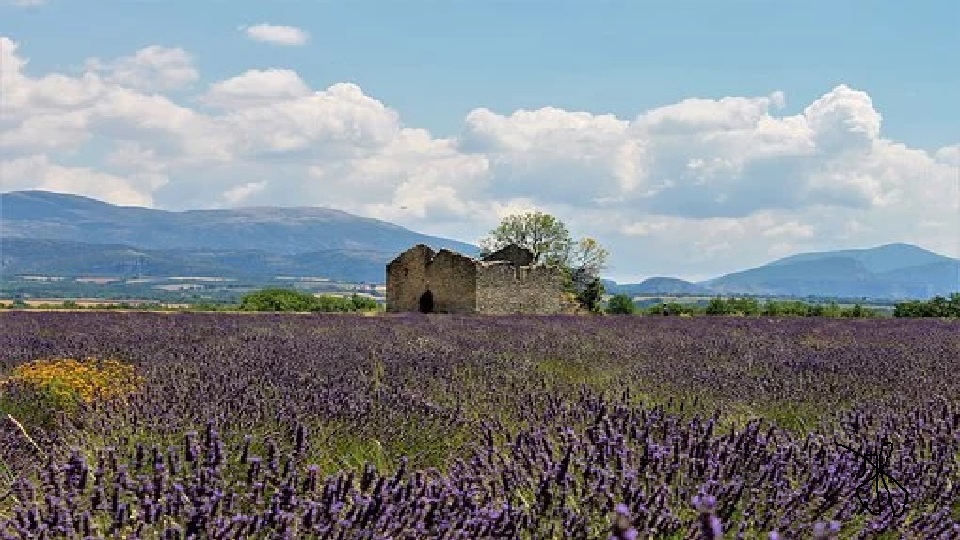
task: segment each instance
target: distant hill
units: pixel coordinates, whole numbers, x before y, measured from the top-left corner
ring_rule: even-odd
[[[947,295],[960,289],[960,261],[908,244],[897,243],[879,246],[875,248],[799,254],[781,259],[760,267],[725,275],[699,284],[719,294],[744,294],[889,298],[925,298],[935,295]]]
[[[645,295],[696,295],[711,294],[710,289],[681,279],[668,277],[653,277],[636,284],[617,284],[613,282],[606,283],[606,292],[613,294],[624,294],[632,296]]]
[[[893,243],[871,248],[805,253],[786,257],[768,264],[767,266],[782,266],[805,262],[822,261],[828,259],[843,259],[854,260],[862,263],[865,270],[872,273],[881,273],[938,263],[948,262],[952,259],[910,244],[900,243]]]
[[[727,274],[711,280],[694,283],[675,278],[663,277],[650,278],[640,283],[621,284],[611,281],[604,281],[606,292],[611,294],[646,295],[744,295],[805,297],[810,296],[854,298],[864,297],[882,299],[929,298],[935,295],[946,295],[960,291],[960,261],[910,244],[894,243],[872,248],[806,253],[785,257],[759,267]]]
[[[336,250],[372,251],[397,254],[419,242],[437,249],[444,248],[475,256],[479,248],[463,242],[420,234],[394,224],[326,208],[271,208],[267,207],[176,212],[135,207],[117,206],[86,197],[40,191],[20,191],[0,194],[0,230],[4,239],[12,238],[64,240],[89,244],[120,244],[141,249],[164,250],[200,249],[254,251],[291,255]]]
[[[134,277],[139,273],[151,277],[190,276],[223,276],[239,278],[270,278],[278,276],[320,276],[336,280],[355,282],[382,283],[385,278],[385,265],[397,255],[393,253],[358,250],[328,250],[290,255],[271,253],[260,250],[142,249],[120,244],[90,244],[65,240],[39,240],[15,238],[3,239],[2,254],[3,276],[30,275]]]

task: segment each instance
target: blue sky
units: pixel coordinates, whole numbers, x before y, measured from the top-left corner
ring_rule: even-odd
[[[200,1],[194,2],[132,1],[74,2],[51,0],[45,6],[29,9],[3,6],[0,30],[29,44],[31,67],[38,70],[68,70],[89,57],[112,58],[155,43],[182,47],[195,55],[203,85],[251,68],[283,65],[297,70],[312,87],[324,88],[337,82],[352,81],[400,112],[408,123],[427,128],[439,136],[454,135],[467,111],[479,106],[502,112],[552,105],[566,109],[613,113],[625,117],[685,98],[766,94],[779,89],[787,93],[789,113],[841,83],[868,90],[883,115],[888,136],[921,147],[938,148],[960,139],[960,70],[954,66],[959,49],[960,2],[924,0],[907,9],[902,1],[852,0],[788,2],[750,1],[571,1],[567,0],[473,1]],[[279,50],[245,40],[234,28],[259,22],[297,26],[311,33],[310,46]]]
[[[960,6],[957,2],[819,1],[780,3],[756,1],[534,1],[279,2],[39,1],[28,7],[9,0],[0,6],[0,34],[16,44],[16,58],[30,60],[17,74],[37,93],[42,77],[58,74],[81,81],[95,57],[97,82],[84,81],[94,102],[59,104],[55,114],[34,100],[4,105],[14,112],[1,127],[19,142],[0,149],[8,164],[0,189],[47,188],[172,209],[243,204],[316,204],[387,219],[420,231],[473,241],[489,229],[506,209],[532,206],[559,214],[576,232],[595,236],[612,248],[619,278],[664,274],[703,278],[801,250],[866,246],[906,240],[952,255],[960,255],[956,204],[955,157],[960,139],[960,69],[956,68]],[[295,134],[286,125],[261,144],[269,147],[284,137],[296,151],[219,145],[213,133],[235,114],[257,116],[210,94],[215,85],[254,70],[289,70],[282,83],[321,92],[340,83],[354,83],[363,99],[336,92],[327,100],[301,103],[313,118]],[[825,122],[804,117],[812,128],[819,160],[797,157],[807,151],[795,133],[775,158],[745,141],[701,148],[706,141],[744,132],[738,120],[756,114],[782,121],[775,134],[753,134],[765,141],[797,126],[790,120],[822,98]],[[177,50],[183,82],[155,87],[119,74],[120,59],[150,47]],[[103,113],[120,102],[108,85],[135,89],[142,105],[159,94],[175,118],[180,110],[186,123],[143,129],[148,121],[125,105],[122,113]],[[261,24],[295,27],[308,37],[296,46],[253,40],[245,29]],[[40,126],[64,121],[70,112],[77,138],[58,145],[22,142]],[[170,149],[176,144],[214,145],[232,158],[209,164]],[[690,140],[671,142],[677,135],[636,119],[663,110]],[[362,194],[344,187],[359,170],[378,179]],[[742,247],[756,228],[772,232],[759,247]],[[696,106],[688,98],[719,100],[727,96],[754,101]],[[144,157],[140,170],[116,156],[135,148]],[[677,240],[688,245],[652,260],[637,253],[663,250]],[[940,222],[931,222],[925,196],[944,205]],[[258,106],[282,107],[304,97],[292,90],[286,105],[257,99]],[[790,184],[757,185],[757,172]],[[330,126],[352,126],[352,135],[331,135]],[[535,118],[519,118],[518,110],[541,111]],[[414,142],[416,129],[426,130],[429,140]],[[414,201],[417,190],[431,193],[431,200]],[[303,118],[303,108],[277,109]],[[640,146],[645,157],[622,158]],[[569,159],[549,153],[551,148],[563,148]],[[831,121],[844,128],[824,135]],[[609,216],[609,225],[597,226],[597,216]],[[623,126],[604,121],[608,113]],[[593,177],[618,179],[609,185]]]

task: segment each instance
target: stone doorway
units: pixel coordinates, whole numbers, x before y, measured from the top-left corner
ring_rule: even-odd
[[[419,309],[420,313],[433,313],[434,309],[434,300],[433,293],[429,290],[428,290],[422,294],[419,299]]]

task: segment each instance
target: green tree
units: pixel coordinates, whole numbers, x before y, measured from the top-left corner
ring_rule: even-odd
[[[732,313],[747,316],[760,315],[761,309],[759,302],[755,298],[732,298],[727,301],[728,309],[728,313]]]
[[[772,299],[768,299],[764,304],[762,308],[761,314],[765,316],[779,316],[785,314],[786,310],[785,307],[778,302]]]
[[[841,309],[836,301],[830,301],[828,304],[824,305],[821,304],[822,308],[822,314],[823,316],[836,318],[841,316]]]
[[[953,317],[960,317],[960,293],[953,293],[950,297],[948,304],[948,316]]]
[[[610,298],[607,305],[606,311],[608,314],[621,315],[630,315],[635,313],[636,308],[632,298],[630,296],[623,294],[617,294]]]
[[[354,310],[363,311],[378,310],[379,305],[374,299],[366,296],[362,296],[357,294],[353,294],[350,299]]]
[[[677,316],[686,313],[692,314],[692,310],[685,310],[682,304],[675,302],[667,302],[652,306],[648,310],[648,314],[652,315]]]
[[[921,301],[915,300],[902,303],[898,303],[895,307],[895,311],[894,313],[896,317],[925,317],[932,316],[932,311],[928,303]]]
[[[728,306],[722,297],[718,296],[711,299],[705,309],[705,315],[724,315],[728,313]]]
[[[604,293],[604,287],[599,278],[595,278],[587,284],[583,291],[578,294],[578,300],[583,307],[592,313],[601,313],[601,300]]]
[[[960,317],[960,293],[952,293],[949,299],[938,295],[928,301],[912,300],[895,304],[894,317]]]
[[[314,298],[314,303],[310,310],[314,312],[346,312],[352,310],[352,302],[348,299],[342,297],[331,295],[321,295]]]
[[[929,301],[931,316],[936,317],[948,317],[948,303],[947,299],[938,295]]]
[[[481,255],[488,255],[510,244],[515,244],[530,250],[533,254],[535,263],[544,263],[565,266],[572,247],[572,242],[570,234],[564,223],[553,216],[542,212],[530,212],[505,217],[497,228],[491,231],[489,236],[480,241]]]
[[[289,289],[269,288],[245,295],[241,301],[240,310],[247,311],[310,311],[314,309],[318,301],[310,294]]]

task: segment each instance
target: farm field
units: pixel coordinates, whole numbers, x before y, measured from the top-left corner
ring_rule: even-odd
[[[0,379],[36,359],[114,359],[136,370],[136,389],[120,399],[86,401],[51,415],[23,387],[10,383],[0,388],[0,408],[21,423],[0,419],[0,532],[4,538],[325,538],[586,538],[960,538],[960,322],[944,320],[696,317],[523,317],[398,316],[9,312],[0,314]],[[872,466],[856,454],[890,453],[881,492],[870,491]]]

